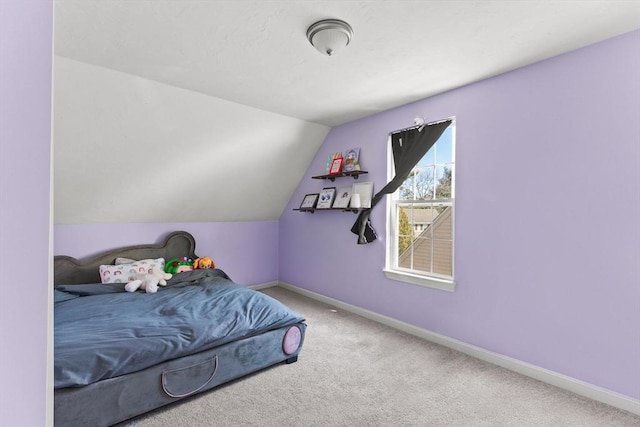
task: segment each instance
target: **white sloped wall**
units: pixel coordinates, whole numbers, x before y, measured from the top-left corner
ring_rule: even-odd
[[[265,111],[59,56],[55,56],[54,65],[54,222],[63,224],[168,222],[249,221],[278,219],[329,130],[329,127]]]

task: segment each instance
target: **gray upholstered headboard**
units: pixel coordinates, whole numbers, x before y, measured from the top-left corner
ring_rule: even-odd
[[[195,238],[186,231],[178,231],[169,234],[162,243],[157,244],[137,245],[113,249],[101,253],[81,260],[68,256],[54,256],[54,285],[65,284],[77,284],[100,283],[99,266],[105,264],[114,264],[116,258],[120,257],[140,260],[143,259],[158,258],[162,257],[166,260],[177,257],[187,256],[193,259],[197,258],[195,251]]]

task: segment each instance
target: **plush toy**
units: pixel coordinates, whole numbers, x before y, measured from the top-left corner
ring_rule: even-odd
[[[187,257],[181,257],[177,258],[173,258],[167,261],[163,270],[167,273],[174,274],[186,271],[190,271],[193,270],[193,260]]]
[[[213,260],[211,258],[207,257],[202,257],[204,258],[198,258],[194,261],[193,266],[194,269],[200,269],[215,268],[215,264]]]
[[[173,274],[166,273],[158,268],[154,267],[147,273],[140,273],[135,276],[135,280],[131,281],[125,285],[125,290],[129,292],[134,292],[139,289],[145,290],[148,293],[153,293],[157,292],[159,286],[164,286],[168,283],[165,281],[171,278]]]

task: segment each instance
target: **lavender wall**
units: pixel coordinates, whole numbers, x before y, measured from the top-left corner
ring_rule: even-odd
[[[0,271],[5,273],[1,279],[2,296],[0,300],[0,376],[3,385],[0,389],[0,425],[43,426],[51,418],[47,406],[53,390],[48,390],[48,358],[49,282],[50,165],[52,18],[52,2],[48,0],[1,0],[0,5]],[[17,287],[8,273],[20,265],[28,276],[29,282]]]
[[[54,255],[68,255],[80,258],[113,248],[128,245],[152,243],[160,242],[164,236],[173,231],[186,230],[196,238],[196,253],[200,256],[208,256],[236,282],[245,285],[254,285],[272,282],[278,280],[278,221],[259,221],[256,222],[182,223],[116,224],[91,224],[69,225],[57,224],[54,228]]]
[[[638,399],[640,395],[640,83],[640,30],[531,66],[332,129],[280,220],[280,280],[369,310]],[[412,125],[414,116],[425,116],[429,121],[457,115],[456,292],[449,293],[388,280],[384,277],[385,210],[382,204],[371,215],[380,239],[370,245],[359,246],[349,230],[356,216],[339,212],[317,212],[311,215],[292,211],[306,193],[318,191],[324,184],[309,177],[323,172],[327,153],[362,146],[362,165],[378,190],[385,183],[387,132]]]

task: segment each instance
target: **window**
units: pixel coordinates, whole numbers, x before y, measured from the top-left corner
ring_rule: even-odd
[[[451,124],[412,170],[408,177],[398,189],[388,200],[387,231],[387,256],[385,272],[388,278],[450,291],[454,290],[454,211],[455,189],[455,119]],[[394,176],[392,153],[389,149],[389,176]]]

